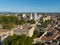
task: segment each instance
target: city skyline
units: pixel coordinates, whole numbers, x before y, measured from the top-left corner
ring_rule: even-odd
[[[60,0],[0,0],[0,12],[60,12]]]

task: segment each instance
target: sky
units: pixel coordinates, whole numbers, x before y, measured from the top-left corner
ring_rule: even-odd
[[[0,0],[0,12],[60,12],[60,0]]]

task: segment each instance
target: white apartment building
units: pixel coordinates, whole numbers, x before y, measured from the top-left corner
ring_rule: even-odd
[[[40,13],[37,17],[37,20],[39,20],[42,16]]]
[[[43,22],[47,21],[45,20],[50,20],[51,19],[50,16],[47,16],[43,18]]]
[[[37,18],[37,13],[32,13],[33,20],[35,20],[36,22]]]
[[[20,35],[25,34],[27,36],[32,37],[33,34],[35,29],[35,26],[31,26],[26,24],[25,25],[21,25],[14,29],[13,30],[11,33],[13,34],[11,35],[15,34]]]
[[[32,20],[33,19],[32,12],[30,15],[30,20]]]
[[[34,19],[36,22],[37,18],[37,13],[35,13],[34,15]]]
[[[26,18],[26,14],[22,14],[22,17],[25,18]]]

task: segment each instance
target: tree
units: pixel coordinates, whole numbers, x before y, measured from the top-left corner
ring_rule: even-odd
[[[38,45],[43,45],[43,43],[39,42]]]
[[[41,27],[46,27],[46,26],[49,22],[50,24],[52,20],[46,20],[45,22],[41,23]]]
[[[24,20],[19,20],[18,24],[20,24],[21,25],[26,23],[26,21]]]
[[[39,36],[39,33],[36,29],[33,34],[33,38],[35,38]]]
[[[11,23],[3,25],[3,29],[11,29],[15,27],[15,24]]]
[[[0,23],[3,24],[13,23],[16,24],[18,23],[18,17],[16,16],[0,16]]]
[[[33,39],[34,38],[28,37],[25,35],[17,36],[19,35],[14,35],[10,37],[9,37],[5,43],[5,45],[32,45]]]
[[[29,23],[31,24],[35,24],[36,23],[35,20],[30,20]]]
[[[60,18],[57,18],[57,20],[60,20]]]

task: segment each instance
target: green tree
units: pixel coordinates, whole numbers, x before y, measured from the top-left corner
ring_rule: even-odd
[[[57,18],[57,20],[60,20],[60,18]]]
[[[16,16],[0,16],[0,24],[4,24],[11,23],[17,24],[18,22],[18,17]]]
[[[41,27],[44,27],[48,24],[46,23],[51,23],[52,20],[46,20],[45,22],[41,23]]]
[[[39,42],[38,45],[43,45],[43,43]]]
[[[21,25],[26,23],[26,21],[24,20],[19,20],[18,24],[20,24]]]
[[[40,33],[36,30],[35,30],[32,37],[34,38],[38,37]]]
[[[29,23],[31,24],[35,24],[36,23],[35,20],[30,20]]]
[[[11,23],[3,25],[3,29],[11,29],[15,27],[15,24]]]
[[[5,43],[5,45],[32,45],[33,39],[34,38],[28,37],[25,35],[17,36],[19,35],[12,35],[14,36],[10,36]]]

